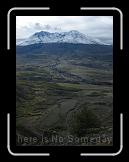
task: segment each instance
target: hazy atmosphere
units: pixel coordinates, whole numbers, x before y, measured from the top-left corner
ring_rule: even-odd
[[[113,51],[112,40],[113,26],[113,18],[108,16],[60,16],[50,16],[26,17],[21,16],[17,17],[16,26],[17,31],[16,50],[16,144],[20,146],[113,146]]]
[[[30,36],[36,32],[42,31],[55,32],[65,32],[71,30],[77,30],[87,35],[95,38],[106,43],[112,44],[113,36],[113,17],[111,16],[17,16],[16,19],[16,38],[19,39],[25,38]]]

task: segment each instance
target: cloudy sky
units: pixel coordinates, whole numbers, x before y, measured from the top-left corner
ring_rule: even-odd
[[[113,39],[113,17],[111,16],[16,16],[16,38],[19,39],[20,39],[28,37],[36,32],[42,31],[55,32],[61,32],[73,30],[78,30],[78,31],[90,36],[94,38],[96,38],[106,43],[112,43]]]

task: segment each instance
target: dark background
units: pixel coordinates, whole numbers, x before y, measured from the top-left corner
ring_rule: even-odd
[[[12,73],[12,66],[15,67],[15,62],[14,57],[12,57],[10,52],[6,50],[7,45],[6,41],[7,37],[7,13],[10,8],[15,7],[45,7],[49,6],[51,8],[50,12],[54,13],[55,12],[61,14],[73,15],[78,11],[80,7],[84,6],[85,7],[117,7],[121,9],[123,13],[124,17],[124,49],[121,56],[120,61],[122,68],[119,68],[120,78],[119,89],[120,89],[122,104],[117,108],[121,109],[124,115],[124,146],[123,150],[121,154],[115,157],[80,157],[79,154],[65,154],[65,152],[58,154],[54,154],[50,157],[20,157],[21,160],[27,159],[29,160],[33,159],[34,160],[55,161],[59,160],[72,161],[94,161],[99,160],[100,162],[105,160],[109,161],[120,161],[127,160],[129,156],[128,153],[128,148],[127,146],[129,142],[128,137],[129,137],[128,130],[128,107],[129,109],[128,102],[128,95],[129,97],[128,90],[128,71],[129,67],[128,66],[129,44],[127,39],[129,35],[129,26],[127,23],[129,19],[128,15],[129,13],[127,6],[128,6],[127,2],[123,0],[102,0],[104,1],[98,0],[74,0],[73,2],[69,0],[60,0],[59,2],[56,0],[38,0],[34,1],[30,0],[4,0],[0,2],[0,83],[1,81],[0,88],[0,93],[1,95],[0,100],[1,104],[0,109],[1,113],[0,114],[0,159],[5,158],[3,159],[10,160],[19,160],[19,157],[14,157],[9,154],[7,148],[7,120],[6,121],[8,111],[9,113],[12,108],[10,102],[15,95],[15,89],[11,86],[15,84],[15,76],[13,71]]]

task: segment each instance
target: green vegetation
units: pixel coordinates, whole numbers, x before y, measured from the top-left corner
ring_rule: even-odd
[[[17,53],[16,58],[16,124],[16,128],[17,136],[20,135],[23,137],[30,136],[35,136],[39,138],[44,134],[44,136],[49,138],[53,135],[56,135],[65,137],[72,134],[75,137],[87,136],[92,136],[92,134],[105,134],[108,136],[112,137],[113,104],[112,87],[112,61],[110,57],[103,58],[96,54],[96,58],[92,55],[89,54],[85,56],[78,53],[79,51],[71,53],[67,52],[67,54],[46,53],[40,52],[42,53]],[[57,143],[53,143],[50,141],[46,144],[41,143],[39,140],[36,144],[28,143],[26,145],[61,145],[63,144]],[[63,145],[68,145],[66,141],[64,141]],[[19,145],[24,145],[24,143],[17,143]],[[73,142],[71,145],[79,145]],[[79,143],[80,146],[84,143]],[[91,143],[87,145],[93,145]]]
[[[72,134],[76,135],[80,137],[86,136],[87,134],[92,133],[92,130],[93,132],[95,128],[100,128],[101,124],[100,120],[99,119],[95,114],[94,112],[93,114],[93,111],[87,109],[87,107],[85,104],[81,106],[79,112],[76,112],[73,117],[71,128],[71,130]]]

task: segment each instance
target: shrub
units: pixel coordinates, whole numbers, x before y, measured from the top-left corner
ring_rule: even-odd
[[[83,109],[80,110],[82,111],[77,112],[74,114],[71,126],[71,133],[79,137],[84,136],[89,133],[90,133],[89,130],[91,130],[89,129],[94,130],[92,129],[91,128],[99,128],[101,125],[100,121],[96,115],[90,110],[88,110],[84,105]]]

